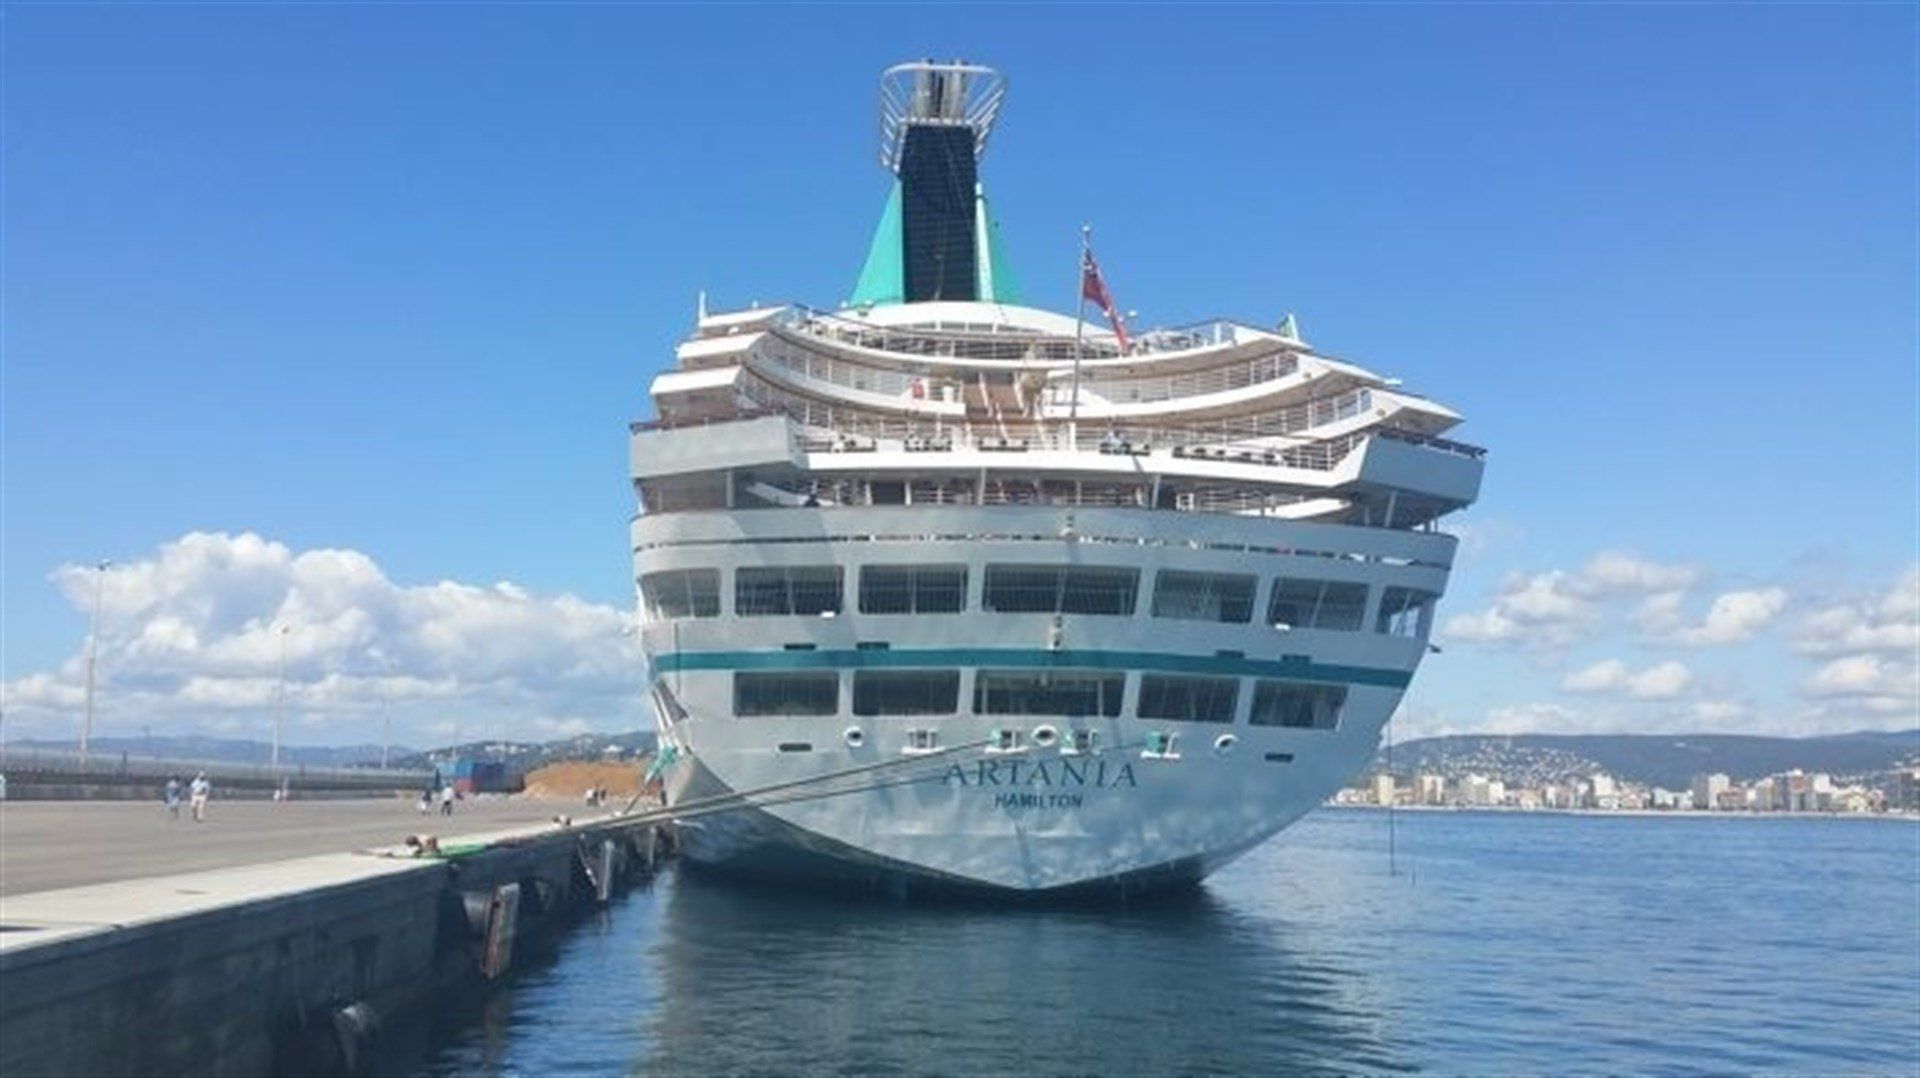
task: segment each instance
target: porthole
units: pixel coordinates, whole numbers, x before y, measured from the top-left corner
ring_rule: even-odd
[[[847,727],[843,734],[843,740],[847,747],[856,749],[861,747],[864,743],[865,738],[864,731],[858,727]]]
[[[1216,755],[1224,756],[1231,752],[1237,744],[1237,736],[1230,733],[1220,735],[1214,740],[1213,748]]]
[[[1042,725],[1035,728],[1032,734],[1032,739],[1035,746],[1044,749],[1053,747],[1059,740],[1059,731],[1053,725]]]

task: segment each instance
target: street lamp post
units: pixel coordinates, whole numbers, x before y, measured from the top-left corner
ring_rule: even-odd
[[[87,763],[94,715],[99,626],[103,588],[104,573],[113,564],[106,559],[96,563],[94,598],[90,622],[83,721],[79,741],[80,761],[83,769]]]
[[[287,638],[291,627],[283,624],[279,628],[279,654],[276,699],[273,725],[270,764],[271,770],[278,772],[280,765],[282,729],[284,713],[286,689],[286,660]]]

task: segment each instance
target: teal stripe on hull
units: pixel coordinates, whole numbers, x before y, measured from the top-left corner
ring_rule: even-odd
[[[1411,671],[1316,662],[1304,656],[1285,656],[1278,660],[1136,651],[1092,650],[1045,650],[1018,648],[938,648],[932,649],[669,652],[652,658],[654,672],[733,670],[852,669],[940,667],[1120,669],[1277,678],[1375,686],[1405,689],[1411,681]]]

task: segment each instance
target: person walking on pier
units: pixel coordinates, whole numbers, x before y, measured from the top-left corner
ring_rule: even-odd
[[[183,790],[180,778],[176,775],[168,778],[163,790],[163,802],[169,818],[176,821],[179,819]]]
[[[442,786],[440,793],[441,816],[452,816],[456,794],[455,785],[449,781]]]
[[[204,822],[208,800],[210,799],[211,785],[204,771],[198,773],[189,786],[189,792],[192,815],[195,822]]]

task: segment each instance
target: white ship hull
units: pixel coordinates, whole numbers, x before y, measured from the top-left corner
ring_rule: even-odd
[[[717,812],[685,821],[677,829],[681,853],[690,860],[747,875],[857,884],[884,890],[954,889],[1009,892],[1140,891],[1193,884],[1286,827],[1324,800],[1358,767],[1328,751],[1296,758],[1286,776],[1276,779],[1272,765],[1250,752],[1222,758],[1203,748],[1204,761],[1147,761],[1117,753],[1083,759],[1036,752],[928,764],[935,776],[911,787],[862,792],[805,803]],[[675,767],[668,787],[670,802],[698,801],[784,780],[771,769],[755,770],[749,754],[709,753]],[[733,784],[718,777],[728,770],[742,777]],[[838,730],[821,729],[820,738],[838,737]]]
[[[1023,893],[1180,885],[1212,872],[1306,814],[1366,765],[1424,647],[1420,640],[1384,634],[1158,619],[1144,603],[1130,616],[1016,614],[796,616],[698,619],[648,627],[645,634],[663,701],[662,742],[674,751],[665,777],[669,804],[689,810],[677,829],[686,858],[742,873],[851,881],[886,887],[941,886]],[[1453,542],[1447,536],[1275,521],[1116,510],[872,508],[640,518],[634,529],[645,567],[696,564],[725,571],[786,561],[837,565],[852,580],[863,566],[905,562],[961,566],[978,582],[993,564],[1090,563],[1153,570],[1260,566],[1324,573],[1337,546],[1346,577],[1436,585]],[[738,717],[732,679],[739,670],[832,670],[844,683],[861,670],[953,668],[963,678],[956,713],[937,716],[857,715],[846,691],[832,715]],[[1140,678],[1155,670],[1197,671],[1252,680],[1269,673],[1343,686],[1347,700],[1334,729],[1250,724],[1251,693],[1243,691],[1228,722],[1140,718]],[[1125,676],[1127,689],[1113,716],[967,714],[980,670],[1000,668],[1102,670]],[[998,752],[985,743],[1007,728],[1020,733],[1018,749]],[[938,734],[934,751],[917,755],[908,742],[916,729]],[[925,533],[910,539],[877,539],[911,520]],[[1090,751],[1073,752],[1071,731],[1092,732]],[[1173,752],[1156,751],[1155,736],[1171,734]],[[982,535],[974,541],[938,538],[942,533]]]

